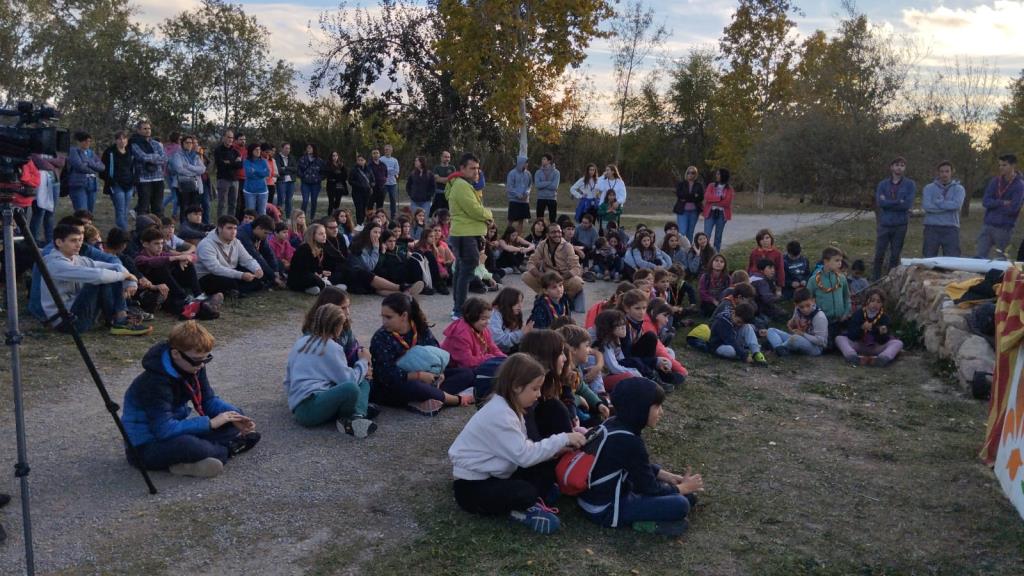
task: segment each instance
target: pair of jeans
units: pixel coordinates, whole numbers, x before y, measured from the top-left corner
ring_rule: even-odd
[[[677,225],[681,234],[683,234],[688,240],[692,242],[700,215],[699,210],[686,210],[684,213],[676,215]]]
[[[232,179],[217,179],[217,215],[218,219],[224,215],[233,215],[236,209],[236,205],[238,192],[238,182]]]
[[[423,202],[411,201],[410,206],[412,215],[415,215],[417,209],[421,209],[424,210],[425,215],[429,215],[431,210],[432,201],[428,200]]]
[[[712,210],[708,216],[704,221],[704,233],[712,240],[712,231],[715,231],[712,242],[716,250],[720,253],[724,229],[726,222],[724,211],[720,210]]]
[[[860,341],[853,341],[844,335],[838,335],[835,339],[836,347],[847,361],[854,361],[858,360],[858,356],[874,356],[891,363],[904,347],[902,341],[896,338],[891,338],[882,344],[866,344]]]
[[[245,208],[247,210],[255,210],[260,215],[266,215],[266,207],[270,192],[254,193],[244,192]]]
[[[136,467],[151,470],[164,470],[176,464],[192,463],[213,457],[225,464],[230,457],[229,443],[238,436],[239,432],[235,426],[229,423],[218,428],[197,434],[184,434],[164,440],[155,440],[134,448],[138,459],[133,461],[130,450],[125,450],[130,464]]]
[[[164,284],[168,286],[168,295],[163,304],[164,310],[173,314],[180,314],[187,298],[191,296],[199,296],[202,292],[196,273],[194,265],[190,265],[183,269],[175,262],[159,267],[155,267],[145,270],[144,274],[147,279],[155,285]]]
[[[211,209],[211,185],[209,180],[203,180],[203,192],[199,197],[199,201],[200,205],[203,210],[202,221],[205,224],[209,224],[209,221]]]
[[[136,184],[137,199],[136,212],[139,214],[146,214],[150,213],[162,215],[162,203],[164,191],[164,180],[157,181],[141,182]]]
[[[286,219],[290,218],[292,209],[292,200],[294,188],[294,181],[286,181],[279,180],[277,183],[276,196],[275,203],[283,210],[284,216]]]
[[[773,351],[784,347],[789,353],[811,356],[818,356],[822,354],[823,349],[812,342],[802,335],[791,334],[779,329],[773,327],[768,328],[766,338]]]
[[[955,226],[943,226],[925,225],[922,253],[924,258],[929,258],[938,256],[941,248],[942,255],[949,257],[960,257],[961,253],[959,235],[959,228]]]
[[[667,522],[682,521],[688,516],[691,506],[687,497],[681,494],[674,494],[658,496],[642,495],[630,492],[620,497],[618,509],[618,527],[627,527],[637,522],[653,521],[658,522]],[[589,513],[584,510],[584,514],[592,521],[606,527],[611,527],[615,519],[615,506],[613,501],[607,508],[598,513]]]
[[[1005,253],[1010,243],[1013,231],[1013,228],[1004,228],[987,225],[983,225],[982,229],[978,237],[976,258],[981,259],[988,259],[991,249],[994,248],[1004,253],[1002,257],[1008,257]]]
[[[133,194],[133,188],[129,186],[125,188],[116,183],[111,185],[111,199],[114,207],[115,217],[115,225],[122,230],[128,230],[128,214],[131,198]]]
[[[479,237],[463,236],[450,236],[449,241],[449,246],[456,257],[453,286],[453,315],[461,317],[461,309],[466,299],[470,282],[474,276],[473,271],[479,263]]]
[[[44,246],[53,240],[54,220],[54,212],[39,207],[34,201],[32,207],[32,213],[29,226],[29,231],[39,246]],[[39,231],[41,225],[44,236],[40,236]]]
[[[308,183],[304,181],[301,184],[301,192],[302,200],[301,207],[307,218],[307,222],[313,223],[315,217],[316,207],[321,188],[321,182],[314,182]]]
[[[298,404],[293,412],[294,419],[301,425],[307,427],[313,427],[335,421],[340,418],[351,418],[366,417],[371,386],[368,380],[364,379],[357,383],[348,382],[337,384],[328,389],[313,393]]]
[[[467,389],[472,388],[475,382],[474,372],[469,369],[448,367],[444,372],[445,378],[440,387],[417,380],[406,380],[399,382],[384,382],[378,379],[371,388],[371,401],[390,406],[402,407],[411,402],[420,402],[432,399],[444,402],[445,394],[456,395]]]
[[[95,212],[95,207],[97,191],[97,178],[87,178],[82,186],[77,186],[69,189],[69,194],[74,210],[86,209],[91,212]]]
[[[177,217],[180,213],[180,209],[187,206],[187,204],[183,204],[180,199],[179,189],[176,185],[170,188],[171,193],[168,196],[164,197],[161,206],[161,211],[170,204],[172,207],[171,217]]]
[[[537,199],[536,204],[536,215],[537,219],[543,218],[544,212],[547,211],[549,220],[551,223],[555,223],[557,218],[557,200],[553,199]]]
[[[396,209],[397,191],[398,187],[397,184],[385,184],[384,189],[387,194],[389,205],[390,215],[390,219],[393,220],[396,218]]]
[[[756,333],[752,324],[745,324],[737,329],[739,341],[734,344],[722,344],[714,351],[716,355],[725,358],[732,359],[736,359],[744,357],[748,354],[755,354],[760,352],[760,346],[758,342]]]
[[[902,250],[907,230],[907,224],[889,226],[881,224],[877,226],[876,243],[873,266],[873,279],[877,280],[881,277],[886,258],[887,250],[889,255],[888,262],[884,269],[886,273],[894,267],[899,265]]]
[[[69,311],[73,316],[74,327],[81,333],[87,332],[95,325],[98,314],[101,310],[107,319],[112,320],[118,312],[123,312],[126,308],[126,303],[124,297],[124,288],[122,282],[114,282],[105,284],[84,284]]]

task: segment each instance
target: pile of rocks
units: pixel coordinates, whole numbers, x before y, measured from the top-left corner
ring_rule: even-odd
[[[951,360],[956,364],[960,382],[969,387],[976,373],[994,373],[995,354],[992,345],[984,337],[973,334],[967,323],[967,316],[971,310],[956,307],[946,294],[945,288],[948,284],[981,276],[967,272],[938,271],[915,265],[898,267],[892,270],[879,285],[886,292],[888,302],[898,302],[897,313],[906,320],[915,322],[923,331],[923,344],[928,351],[944,359]]]

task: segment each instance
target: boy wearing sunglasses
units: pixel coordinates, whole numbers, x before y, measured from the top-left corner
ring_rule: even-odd
[[[133,466],[154,470],[166,469],[177,475],[209,478],[219,475],[229,458],[253,448],[260,439],[253,420],[243,415],[241,411],[215,394],[207,379],[206,366],[213,358],[211,352],[215,342],[213,336],[196,321],[187,321],[174,326],[167,341],[155,345],[147,352],[142,361],[144,372],[135,379],[125,393],[122,419],[130,442],[135,448],[135,459],[128,453],[129,461]]]

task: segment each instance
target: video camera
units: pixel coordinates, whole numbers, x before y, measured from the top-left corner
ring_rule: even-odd
[[[31,154],[41,154],[55,156],[60,152],[68,153],[70,145],[69,131],[48,125],[48,122],[59,117],[59,113],[52,107],[36,107],[30,102],[18,102],[15,110],[0,109],[0,117],[18,117],[15,126],[0,126],[0,187],[14,190],[21,195],[28,195],[19,184],[21,167],[28,161]]]

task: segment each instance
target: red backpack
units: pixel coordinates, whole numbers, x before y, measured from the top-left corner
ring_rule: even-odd
[[[563,454],[556,465],[556,479],[561,493],[571,496],[575,496],[594,486],[616,479],[621,479],[625,474],[624,470],[619,470],[597,479],[592,479],[592,472],[607,439],[610,435],[623,434],[633,435],[628,430],[616,430],[610,431],[603,425],[594,429],[582,448]]]

